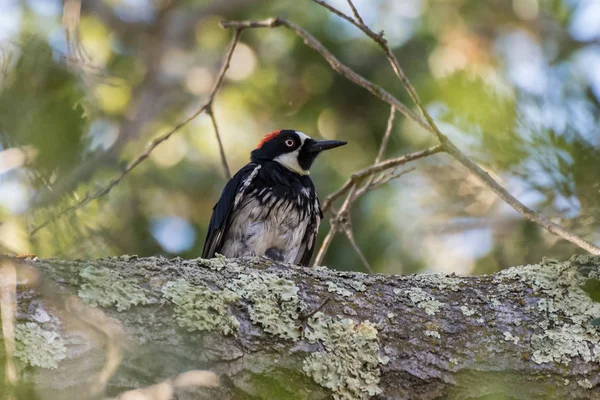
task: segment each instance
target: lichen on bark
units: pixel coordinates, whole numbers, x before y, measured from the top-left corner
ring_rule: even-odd
[[[211,369],[226,379],[232,389],[226,389],[214,399],[268,398],[276,393],[299,399],[363,399],[381,391],[378,398],[476,398],[494,394],[525,398],[590,398],[600,385],[599,330],[589,322],[600,315],[597,304],[580,287],[582,283],[600,276],[600,258],[577,257],[567,262],[546,260],[538,265],[519,267],[491,276],[467,277],[439,274],[404,276],[368,275],[351,272],[338,272],[322,267],[310,269],[255,258],[200,260],[121,257],[90,261],[30,260],[25,263],[39,269],[65,293],[76,294],[91,281],[81,276],[82,269],[91,268],[109,276],[102,282],[121,280],[144,292],[145,301],[114,300],[96,304],[106,317],[119,322],[128,339],[123,351],[123,365],[106,387],[110,391],[140,387],[157,373],[155,383],[194,368]],[[66,357],[55,369],[39,368],[31,375],[47,394],[59,382],[79,394],[83,380],[71,380],[60,375],[64,370],[74,374],[105,350],[93,343],[106,343],[107,339],[81,344],[80,337],[71,335],[65,325],[44,323],[39,325],[65,339]],[[20,291],[20,323],[34,322],[41,296]],[[192,320],[204,324],[205,330],[185,325]],[[159,361],[161,370],[148,370]]]

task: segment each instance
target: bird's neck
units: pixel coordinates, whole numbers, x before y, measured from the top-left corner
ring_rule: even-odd
[[[271,160],[267,161],[258,163],[264,167],[261,170],[262,174],[272,174],[273,178],[278,177],[282,179],[291,180],[291,182],[295,182],[304,187],[312,185],[312,181],[308,173],[300,173],[276,161]]]
[[[287,153],[276,157],[273,161],[279,164],[285,168],[299,175],[309,175],[309,171],[301,167],[298,161],[298,155],[295,151],[291,153]]]

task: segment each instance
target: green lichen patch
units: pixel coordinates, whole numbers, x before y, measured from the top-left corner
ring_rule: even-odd
[[[471,309],[467,306],[464,305],[460,307],[462,314],[466,316],[471,316],[475,314],[476,312],[475,310]]]
[[[41,328],[37,323],[31,322],[23,324],[17,324],[15,328],[15,356],[22,362],[32,366],[53,369],[57,368],[60,361],[66,358],[66,348],[63,341],[58,333]]]
[[[398,295],[402,293],[408,296],[409,300],[418,307],[425,310],[428,315],[435,315],[444,304],[436,300],[434,296],[428,293],[422,289],[418,287],[414,287],[403,291],[399,289],[394,289],[394,293]]]
[[[328,290],[329,292],[336,293],[342,296],[347,297],[351,297],[353,293],[350,291],[344,288],[337,285],[333,282],[329,281],[328,283],[327,281]]]
[[[500,307],[502,304],[498,299],[497,297],[493,296],[490,297],[490,302],[493,307],[496,308]]]
[[[362,282],[357,280],[353,280],[348,283],[353,289],[359,292],[364,292],[366,289],[366,285]]]
[[[238,263],[229,259],[229,260],[224,256],[220,254],[216,254],[216,258],[208,259],[198,258],[196,261],[197,265],[205,267],[215,271],[220,271],[227,267],[238,267],[239,265]]]
[[[306,308],[298,296],[299,288],[291,281],[270,273],[258,273],[254,272],[249,274],[240,274],[238,278],[226,286],[231,290],[240,295],[250,303],[248,307],[249,314],[253,323],[260,324],[266,332],[272,333],[282,338],[297,340],[301,337],[296,322],[301,312]]]
[[[236,317],[230,314],[230,304],[236,301],[240,300],[240,296],[228,289],[221,291],[214,291],[206,287],[192,286],[183,279],[179,279],[175,281],[168,282],[163,286],[161,290],[165,297],[171,301],[175,306],[174,311],[176,320],[180,327],[187,329],[189,331],[218,331],[225,335],[231,334],[237,331],[240,324]]]
[[[411,275],[411,280],[418,282],[426,286],[436,288],[439,290],[446,290],[459,291],[461,287],[460,285],[465,283],[465,279],[457,277],[456,275],[452,275],[440,273],[426,273],[422,274]]]
[[[580,357],[587,362],[600,362],[600,336],[597,328],[589,323],[592,319],[600,315],[600,303],[593,302],[588,295],[581,287],[587,278],[580,274],[577,268],[577,258],[569,262],[560,262],[552,260],[545,260],[540,264],[508,269],[497,275],[496,282],[505,282],[511,280],[518,280],[528,285],[541,297],[530,311],[544,316],[531,338],[532,358],[536,363],[557,362],[568,365],[573,357]],[[597,259],[594,272],[597,273],[600,259]]]
[[[99,305],[103,307],[116,306],[118,311],[124,311],[135,305],[143,304],[147,304],[148,300],[144,290],[138,286],[135,280],[125,279],[120,276],[117,271],[102,267],[87,266],[79,272],[79,276],[83,281],[78,292],[79,297],[95,307]]]
[[[578,385],[586,389],[590,389],[593,388],[594,385],[588,380],[590,379],[585,378],[585,379],[577,381]]]
[[[517,336],[512,335],[512,333],[508,331],[504,331],[506,332],[503,332],[504,340],[507,341],[512,341],[516,346],[519,342],[520,340],[521,339]]]
[[[380,366],[386,364],[390,359],[379,356],[379,344],[377,340],[377,330],[368,320],[358,324],[350,319],[344,319],[337,321],[319,312],[307,320],[309,328],[305,333],[306,339],[312,343],[321,342],[325,350],[310,355],[304,361],[303,369],[306,374],[314,379],[316,383],[331,390],[335,400],[364,400],[381,393],[381,389],[378,385],[381,374]]]
[[[430,330],[426,330],[425,332],[424,330],[425,335],[430,337],[434,337],[435,338],[440,339],[441,337],[440,333],[437,331]]]

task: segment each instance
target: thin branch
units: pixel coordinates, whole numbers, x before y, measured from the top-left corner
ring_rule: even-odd
[[[379,163],[383,157],[384,154],[387,147],[393,126],[394,121],[395,117],[395,109],[392,105],[390,108],[390,114],[388,118],[385,134],[384,135],[380,146],[379,151],[375,160],[375,164]]]
[[[319,53],[330,65],[336,72],[358,85],[366,89],[385,102],[394,106],[397,110],[420,126],[427,130],[431,129],[425,120],[415,113],[389,93],[382,88],[361,76],[342,63],[314,37],[304,29],[287,20],[275,18],[257,21],[227,21],[221,22],[221,26],[228,29],[265,28],[273,28],[283,26],[294,32],[303,39],[305,44]]]
[[[219,148],[222,165],[226,175],[227,179],[231,179],[232,176],[230,171],[222,142],[219,131],[216,119],[214,115],[214,111],[212,107],[207,108],[207,113],[211,120],[218,144]]]
[[[299,316],[299,320],[305,321],[307,320],[323,309],[331,299],[330,297],[326,297],[324,301],[320,302],[322,303],[316,307],[316,308],[309,312]]]
[[[319,251],[314,265],[318,265],[322,260],[328,249],[335,235],[339,229],[343,230],[355,251],[356,251],[368,272],[372,274],[373,270],[370,264],[359,247],[354,238],[352,226],[350,220],[350,214],[349,210],[354,201],[363,194],[385,183],[410,171],[411,170],[396,174],[394,168],[390,174],[384,176],[374,182],[376,173],[371,174],[368,181],[359,189],[356,190],[359,178],[355,181],[351,188],[348,196],[338,212],[332,211],[335,215],[331,221],[332,226]],[[375,166],[379,163],[386,149],[393,126],[395,114],[395,108],[391,107],[390,114],[382,142],[375,160]],[[392,160],[388,160],[387,165],[394,165],[394,161],[398,162],[397,158]],[[331,203],[330,196],[325,201],[328,203],[323,206],[329,207]]]
[[[314,2],[322,6],[330,11],[335,14],[356,26],[374,40],[380,39],[383,35],[381,34],[377,34],[373,32],[366,26],[362,20],[358,21],[353,20],[353,19],[336,8],[321,0],[311,0]],[[353,10],[354,13],[354,7]]]
[[[356,185],[354,183],[350,189],[350,190],[339,211],[335,217],[331,219],[331,228],[321,246],[313,264],[314,267],[321,264],[328,249],[334,237],[337,232],[339,227],[338,225],[341,220],[341,216],[345,215],[351,203],[352,198],[356,189]]]
[[[375,164],[379,163],[383,157],[388,144],[390,135],[393,128],[393,124],[395,117],[395,108],[392,106],[390,106],[390,114],[387,123],[386,130],[382,139],[379,150],[374,163]],[[373,174],[363,186],[363,189],[367,188],[368,189],[375,178]]]
[[[238,43],[242,33],[242,29],[237,29],[234,31],[234,35],[230,43],[229,48],[226,54],[225,59],[221,66],[220,70],[212,90],[209,100],[207,104],[211,107],[217,93],[221,86],[224,79],[226,73],[230,66],[230,63],[235,49]]]
[[[353,24],[374,41],[383,49],[395,73],[413,100],[432,128],[435,126],[435,123],[423,106],[421,101],[414,87],[401,68],[397,59],[390,49],[382,32],[378,34],[373,31],[361,20],[355,21],[350,17],[334,7],[321,0],[312,0],[316,3],[331,11],[340,17]],[[356,8],[352,7],[353,12],[356,14]]]
[[[375,173],[369,177],[367,182],[358,190],[353,190],[357,187],[355,185],[346,201],[339,212],[336,213],[335,219],[339,221],[340,226],[343,231],[368,272],[373,274],[373,269],[354,239],[353,230],[350,218],[351,218],[349,210],[354,201],[364,193],[379,186],[380,185],[374,185]],[[390,108],[390,114],[382,141],[374,163],[378,165],[385,152],[393,126],[395,114],[395,109],[392,105]],[[351,0],[347,0],[355,12],[356,17],[361,19]],[[330,242],[337,231],[337,225],[335,230],[331,230]],[[383,179],[379,179],[378,182],[383,181]],[[397,176],[403,175],[399,173]],[[392,178],[390,177],[386,182]],[[324,251],[328,249],[326,247]]]
[[[368,191],[373,190],[387,183],[391,180],[396,179],[402,176],[415,170],[414,167],[407,170],[399,171],[395,171],[395,170],[388,174],[384,175],[377,179],[373,181],[370,185],[361,187],[355,194],[353,198],[357,198],[363,195]]]
[[[405,105],[385,90],[366,79],[342,63],[314,37],[303,29],[287,20],[274,18],[260,21],[225,21],[220,24],[226,28],[271,28],[283,26],[293,31],[304,40],[305,44],[321,54],[324,58],[336,72],[360,86],[366,89],[382,100],[393,106],[404,115],[434,135],[439,141],[443,151],[445,151],[462,164],[503,200],[527,219],[539,225],[550,232],[566,240],[595,255],[600,255],[600,248],[564,228],[526,206],[513,196],[480,167],[454,145],[439,129],[429,114],[423,106],[414,88],[403,72],[382,35],[376,34],[367,27],[359,25],[351,18],[334,8],[319,0],[312,0],[317,3],[324,6],[333,12],[357,26],[366,34],[382,46],[395,72],[419,109],[424,114],[425,120],[413,112]]]
[[[352,1],[353,0],[347,0],[347,2],[351,8],[355,17],[359,24],[364,25],[365,25],[363,20],[355,6]]]
[[[198,116],[209,109],[211,107],[215,97],[222,84],[225,74],[229,67],[232,56],[241,35],[241,29],[236,29],[218,76],[207,103],[202,106],[189,117],[166,133],[153,140],[149,145],[145,151],[140,154],[137,158],[128,164],[122,172],[117,175],[106,185],[90,195],[86,195],[83,199],[71,206],[67,207],[39,225],[31,231],[30,236],[34,235],[41,229],[65,215],[78,209],[83,207],[102,196],[107,194],[131,171],[149,157],[153,150],[159,145],[170,138],[174,134]]]
[[[337,232],[337,227],[335,222],[333,218],[331,220],[331,227],[322,244],[313,263],[313,267],[321,264],[328,249],[334,237]]]
[[[365,267],[370,274],[373,274],[374,272],[370,264],[366,258],[358,245],[355,240],[353,234],[352,225],[351,227],[350,220],[343,228],[343,230],[351,244],[353,248],[359,256]]]
[[[400,157],[387,160],[364,169],[353,173],[346,183],[339,189],[335,192],[329,195],[323,202],[322,206],[323,212],[328,211],[333,201],[344,195],[355,183],[367,177],[384,171],[388,169],[397,167],[418,159],[424,158],[442,151],[441,145],[437,145],[418,152],[411,153]]]

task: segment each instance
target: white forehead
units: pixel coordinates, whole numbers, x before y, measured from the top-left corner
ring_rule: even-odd
[[[310,137],[304,133],[303,132],[295,131],[299,138],[300,138],[301,142],[301,144],[305,144],[303,143],[307,140],[305,139],[310,139]]]

